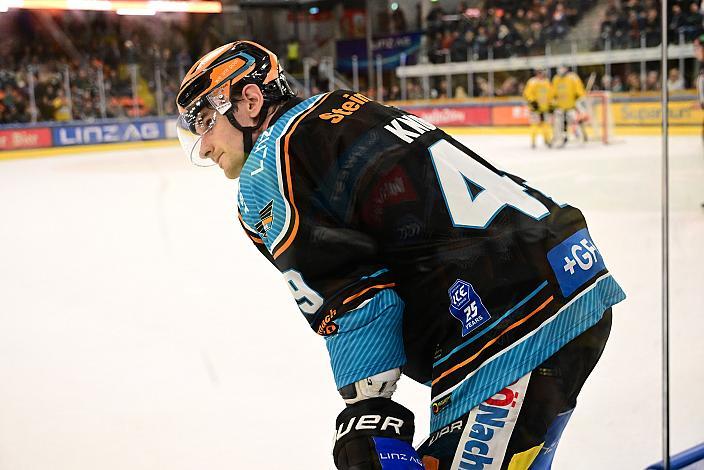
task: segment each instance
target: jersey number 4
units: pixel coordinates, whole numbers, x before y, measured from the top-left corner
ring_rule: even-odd
[[[468,228],[486,228],[497,214],[506,206],[512,207],[536,219],[540,219],[549,214],[548,209],[539,201],[525,192],[526,188],[518,184],[507,176],[500,176],[447,141],[443,139],[430,146],[429,150],[448,210],[454,226]]]

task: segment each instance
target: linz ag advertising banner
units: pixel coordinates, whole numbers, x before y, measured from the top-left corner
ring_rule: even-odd
[[[29,128],[19,129],[6,129],[0,130],[0,150],[11,150],[52,147],[52,136],[50,128]]]
[[[417,63],[417,54],[420,48],[422,33],[418,32],[393,35],[374,38],[372,42],[372,67],[376,67],[376,56],[380,55],[382,59],[382,66],[384,70],[392,70],[401,65],[401,54],[406,53],[406,65],[412,65]],[[367,70],[367,48],[366,39],[353,39],[351,40],[340,40],[336,42],[337,62],[337,70],[344,72],[352,72],[352,57],[356,55],[358,59],[358,70]]]
[[[60,126],[52,129],[54,146],[63,146],[96,144],[165,139],[166,135],[164,121],[152,120],[114,123],[101,123]]]

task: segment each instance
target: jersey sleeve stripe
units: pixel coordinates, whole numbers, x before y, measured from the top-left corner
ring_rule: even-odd
[[[397,283],[389,283],[387,284],[382,284],[378,285],[370,286],[364,289],[359,292],[344,299],[343,304],[344,305],[350,302],[363,295],[369,291],[373,289],[382,289],[386,288],[395,287]]]
[[[550,296],[549,298],[529,314],[517,321],[507,328],[499,335],[488,342],[475,354],[464,361],[445,371],[432,381],[432,385],[434,385],[441,380],[453,372],[467,365],[475,359],[485,350],[500,339],[500,338],[513,329],[519,326],[546,307],[550,303],[554,300],[554,296]]]
[[[293,226],[290,233],[273,252],[272,256],[275,259],[288,249],[295,238],[298,230],[299,222],[299,214],[293,196],[292,180],[290,163],[289,144],[290,138],[298,125],[302,120],[326,101],[332,93],[327,93],[324,97],[308,110],[299,116],[295,123],[288,129],[284,137],[284,159],[286,168],[286,172],[288,200],[293,211]]]

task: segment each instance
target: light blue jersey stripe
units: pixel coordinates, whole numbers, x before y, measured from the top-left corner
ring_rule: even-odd
[[[405,364],[406,360],[404,349],[402,328],[404,303],[393,289],[384,289],[361,307],[335,320],[339,327],[338,333],[325,338],[331,361],[333,374],[338,388],[387,370],[395,368]]]
[[[284,194],[283,185],[283,171],[280,152],[280,144],[281,140],[298,117],[320,102],[326,95],[317,95],[298,104],[288,111],[257,138],[241,172],[238,197],[240,213],[246,225],[254,229],[261,219],[259,211],[272,201],[272,222],[261,237],[270,253],[287,232],[291,219],[291,207]]]
[[[386,268],[383,268],[368,276],[362,276],[361,279],[366,279],[380,276],[380,275],[388,272],[390,271]]]

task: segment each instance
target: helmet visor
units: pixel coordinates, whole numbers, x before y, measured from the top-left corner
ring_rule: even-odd
[[[233,107],[230,98],[230,85],[226,83],[215,88],[210,92],[193,103],[182,112],[177,122],[177,135],[184,151],[191,161],[197,166],[210,166],[215,163],[201,148],[203,137],[206,133],[211,132],[218,118],[223,116]]]
[[[206,153],[206,149],[201,149],[204,136],[214,128],[219,113],[211,106],[206,97],[197,101],[183,112],[179,117],[177,121],[177,134],[183,150],[194,165],[204,167],[213,165],[214,161]]]

